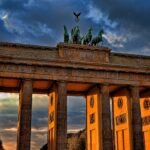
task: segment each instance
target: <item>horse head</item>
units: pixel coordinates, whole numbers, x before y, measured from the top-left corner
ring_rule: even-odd
[[[92,28],[91,26],[88,31],[91,33],[93,29]]]
[[[65,25],[64,26],[64,31],[67,32],[67,29]]]
[[[99,32],[99,36],[102,36],[104,34],[104,30],[102,28]]]

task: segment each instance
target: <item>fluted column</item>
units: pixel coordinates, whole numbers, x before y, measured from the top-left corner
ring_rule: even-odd
[[[139,89],[139,87],[130,87],[131,91],[132,105],[132,122],[133,138],[133,149],[136,150],[142,150],[144,149],[143,145],[143,141],[142,126],[142,121],[141,117],[140,104]]]
[[[110,107],[110,101],[109,90],[109,86],[107,85],[101,85],[101,95],[102,111],[102,144],[103,150],[112,150],[113,148],[112,132],[111,127],[111,122]]]
[[[31,131],[31,123],[32,107],[32,81],[30,80],[24,80],[22,83],[19,97],[19,101],[18,118],[18,125],[17,142],[17,150],[30,150]]]
[[[58,82],[58,96],[57,111],[57,129],[56,133],[57,135],[56,146],[57,150],[67,150],[67,90],[66,83],[62,81],[60,82]]]

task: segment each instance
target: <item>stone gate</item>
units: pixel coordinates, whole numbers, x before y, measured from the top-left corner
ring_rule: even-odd
[[[87,141],[87,150],[145,150],[150,150],[150,57],[137,55],[113,53],[109,48],[105,47],[88,46],[84,45],[59,43],[56,47],[37,46],[6,43],[0,43],[0,92],[6,92],[19,93],[18,123],[17,144],[17,150],[29,150],[30,148],[31,125],[32,103],[32,94],[35,93],[49,94],[48,131],[48,150],[67,150],[67,95],[75,96],[78,95],[86,97],[86,119]],[[110,106],[110,99],[112,103]]]

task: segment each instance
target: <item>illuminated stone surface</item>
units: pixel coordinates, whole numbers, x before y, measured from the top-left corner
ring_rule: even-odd
[[[0,91],[5,92],[20,93],[20,98],[18,123],[17,146],[18,150],[30,150],[31,120],[32,93],[36,93],[49,94],[48,135],[48,140],[49,150],[66,150],[67,148],[66,144],[67,124],[67,95],[78,96],[85,96],[87,104],[87,121],[87,150],[109,150],[113,147],[117,150],[144,150],[150,150],[150,129],[149,122],[150,110],[148,101],[150,98],[150,57],[137,55],[112,53],[110,49],[106,47],[101,47],[73,44],[69,44],[59,43],[57,47],[52,47],[38,46],[4,43],[0,43]],[[109,104],[110,97],[112,97],[113,107],[113,128],[111,128],[110,111],[111,106]]]

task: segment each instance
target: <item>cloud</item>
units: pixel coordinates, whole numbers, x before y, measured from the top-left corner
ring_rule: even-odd
[[[13,25],[9,19],[9,14],[5,14],[5,15],[1,17],[1,19],[4,23],[5,27],[8,31],[14,33],[12,32],[17,32],[21,34],[21,31],[18,30],[15,25]]]
[[[0,95],[0,100],[4,100],[10,98],[16,98],[17,96],[17,94],[4,93],[0,93],[1,97]]]
[[[79,128],[76,129],[75,127],[74,129],[70,129],[69,128],[68,133],[76,133],[82,130],[84,129],[82,127],[81,129]]]
[[[71,28],[75,25],[74,18],[72,14],[73,11],[81,11],[82,13],[79,24],[82,34],[84,35],[89,27],[93,25],[93,34],[96,35],[100,28],[103,27],[105,32],[104,37],[104,46],[110,47],[113,51],[120,52],[134,53],[150,55],[150,21],[149,16],[150,12],[149,8],[150,4],[149,0],[140,1],[142,0],[128,0],[124,1],[116,0],[114,3],[114,0],[78,0],[80,1],[72,0],[41,0],[0,0],[0,41],[5,41],[29,44],[44,45],[55,46],[59,42],[63,40],[63,25],[65,24],[70,32]],[[37,144],[40,139],[42,143],[39,143],[38,147],[46,141],[47,135],[46,131],[47,125],[48,103],[48,97],[43,95],[33,95],[33,102],[32,125],[33,130],[32,141],[32,148],[37,149]],[[9,141],[13,141],[16,135],[15,132],[11,132],[12,139],[8,134],[9,130],[15,130],[18,116],[18,95],[5,94],[1,94],[0,101],[0,132],[1,130],[3,136],[6,137],[5,143]],[[68,130],[72,131],[84,128],[85,122],[85,102],[83,98],[79,97],[68,97]],[[37,133],[37,129],[42,132]],[[7,129],[4,132],[2,129]],[[44,138],[43,142],[41,138]]]
[[[12,148],[13,146],[14,150],[16,146],[17,134],[17,128],[18,110],[19,94],[7,94],[1,93],[0,102],[0,134],[3,140],[4,146],[7,150],[11,150]],[[32,122],[32,144],[34,145],[31,145],[33,150],[34,148],[38,149],[43,145],[46,143],[47,127],[47,120],[45,119],[47,116],[47,109],[44,109],[48,107],[47,104],[47,96],[39,95],[33,95],[33,114],[34,114],[35,112],[35,116],[33,115]]]
[[[32,132],[39,133],[39,132],[41,133],[45,132],[44,133],[48,131],[48,128],[46,127],[44,128],[32,128]]]
[[[121,35],[117,35],[114,33],[107,33],[109,34],[104,34],[103,36],[112,47],[121,48],[125,47],[124,46],[124,42],[125,44],[127,42],[127,38],[126,37]]]
[[[17,128],[4,128],[3,131],[13,132],[17,132]]]
[[[143,1],[138,0],[136,1],[129,1],[131,0],[122,1],[116,0],[115,2],[111,0],[106,1],[92,0],[73,1],[65,0],[62,2],[59,0],[42,0],[44,1],[36,0],[25,0],[21,1],[15,0],[1,0],[0,7],[0,16],[4,16],[0,20],[0,40],[5,41],[16,42],[28,44],[48,45],[55,46],[58,42],[63,41],[63,25],[66,24],[69,32],[74,25],[74,19],[71,11],[82,11],[80,23],[81,33],[85,34],[90,26],[93,26],[94,32],[94,36],[99,30],[100,26],[102,26],[106,32],[105,40],[104,41],[104,45],[111,47],[115,51],[124,52],[143,53],[146,46],[150,55],[149,49],[150,41],[149,43],[150,35],[150,18],[149,20],[150,8],[149,10],[150,1],[147,0]]]
[[[49,0],[39,1],[41,0],[36,0],[36,2],[33,0],[25,0],[21,2],[16,0],[12,0],[10,5],[8,1],[8,0],[1,2],[1,11],[12,15],[9,15],[9,20],[11,24],[17,28],[16,32],[13,33],[14,39],[9,41],[18,42],[31,44],[46,45],[55,45],[59,42],[63,40],[63,26],[65,23],[70,31],[75,24],[73,15],[72,11],[82,11],[81,22],[80,26],[83,33],[87,32],[87,28],[92,24],[83,16],[85,16],[88,8],[84,6],[90,2],[84,0],[82,1],[78,1],[78,2],[74,0],[70,1],[68,0],[64,0],[63,3],[58,0],[54,1]]]
[[[30,130],[34,133],[43,133],[44,131],[44,133],[48,131],[47,127],[41,128],[34,128],[34,127]],[[3,131],[13,132],[17,132],[17,128],[13,128],[15,127],[11,128],[4,128]]]
[[[150,40],[149,42],[150,36],[150,21],[149,17],[150,11],[149,7],[150,5],[150,1],[147,0],[143,1],[138,0],[136,1],[127,0],[125,1],[116,0],[115,2],[112,0],[105,1],[103,0],[102,1],[96,0],[92,0],[93,4],[97,9],[102,11],[108,18],[111,22],[117,22],[117,25],[115,29],[111,29],[111,33],[113,34],[120,35],[125,38],[126,38],[126,42],[122,42],[122,40],[120,41],[121,47],[115,47],[110,43],[109,42],[109,46],[113,47],[113,50],[122,52],[139,53],[143,53],[144,49],[144,47],[148,47],[149,50]],[[150,56],[150,49],[147,54],[149,54]],[[108,29],[107,27],[106,30]]]
[[[85,128],[85,124],[86,110],[86,106],[85,99],[82,97],[75,97],[69,96],[71,97],[68,97],[67,105],[68,110],[67,114],[68,112],[68,119],[67,117],[68,121],[67,119],[68,123],[68,130],[73,129],[79,129],[83,128],[81,129]]]
[[[12,144],[16,145],[17,131],[17,126],[18,112],[19,94],[7,94],[1,93],[0,102],[0,134],[2,137],[4,142],[4,146],[10,147],[8,146]],[[38,95],[34,94],[33,96],[32,117],[32,149],[39,149],[40,147],[46,143],[47,138],[47,134],[48,126],[47,128],[48,120],[48,96],[46,95]],[[86,107],[85,104],[85,99],[82,97],[68,97],[68,102],[67,100],[68,108],[68,132],[74,132],[79,130],[85,128],[85,111]]]
[[[110,27],[111,28],[115,28],[117,26],[117,22],[113,21],[111,21],[108,17],[108,15],[104,14],[99,7],[99,10],[98,8],[93,6],[94,5],[90,3],[88,6],[88,10],[89,10],[86,16],[86,18],[89,18],[95,23],[100,25],[98,26],[102,25],[100,26],[105,26],[103,25]]]
[[[12,93],[14,94],[10,93],[1,93],[0,91],[0,101],[1,107],[2,105],[5,109],[9,109],[8,108],[8,106],[13,107],[11,106],[16,107],[17,107],[19,102],[19,92],[18,94]],[[2,107],[0,110],[1,112]],[[7,108],[5,107],[6,105],[7,107]]]
[[[4,149],[7,150],[11,150],[13,149],[11,148],[16,149],[16,142],[9,141],[5,141],[7,142],[4,142]]]
[[[48,110],[48,105],[49,99],[48,95],[44,94],[40,95],[41,94],[33,94],[33,111],[39,111],[37,110],[41,109],[45,110],[43,109],[47,110],[46,109]]]

